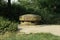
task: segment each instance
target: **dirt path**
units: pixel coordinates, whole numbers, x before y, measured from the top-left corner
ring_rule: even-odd
[[[60,25],[36,25],[32,26],[18,26],[19,30],[21,27],[22,31],[21,29],[20,32],[24,32],[25,34],[36,33],[52,33],[52,34],[60,36]]]

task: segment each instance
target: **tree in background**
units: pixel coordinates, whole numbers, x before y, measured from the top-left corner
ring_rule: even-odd
[[[10,8],[10,4],[11,6],[10,1],[11,0],[7,0],[10,2],[6,3],[4,0],[0,0],[0,33],[3,33],[7,31],[12,31],[10,32],[18,30],[17,29],[17,27],[18,23],[10,18],[13,17],[9,15],[12,15]],[[12,9],[12,11],[13,11],[13,10]],[[15,13],[15,15],[16,15],[16,14]]]
[[[26,12],[24,13],[32,13],[37,14],[41,16],[42,16],[42,22],[45,23],[50,24],[54,23],[52,24],[56,23],[60,24],[59,23],[58,21],[60,20],[60,17],[59,19],[60,16],[59,17],[56,16],[60,15],[59,12],[60,13],[59,11],[60,7],[59,8],[60,2],[59,4],[60,0],[18,0],[20,3],[20,5],[26,8]]]
[[[8,0],[8,13],[12,12],[11,11],[11,0]]]
[[[2,6],[0,6],[1,9],[2,9],[1,12],[2,15],[4,14],[4,16],[6,16],[7,17],[8,16],[9,20],[15,20],[18,21],[18,17],[19,17],[19,15],[23,15],[23,14],[29,14],[30,12],[31,14],[37,14],[37,15],[40,15],[42,17],[42,20],[41,23],[43,23],[43,24],[56,24],[57,23],[57,24],[60,24],[60,10],[59,9],[60,9],[60,3],[59,4],[60,0],[18,0],[19,1],[18,4],[16,3],[11,4],[10,2],[11,0],[8,0],[9,2],[7,3],[8,5],[5,4],[3,7]],[[7,12],[7,10],[10,10]],[[7,13],[7,16],[6,16]],[[3,13],[3,12],[5,12]],[[2,7],[2,8],[1,7]],[[8,8],[8,9],[7,8]]]

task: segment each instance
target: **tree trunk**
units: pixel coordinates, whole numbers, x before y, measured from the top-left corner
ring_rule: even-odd
[[[7,16],[10,17],[11,11],[11,0],[8,0],[8,12]]]

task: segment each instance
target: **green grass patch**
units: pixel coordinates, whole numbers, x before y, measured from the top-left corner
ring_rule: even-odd
[[[0,40],[60,40],[60,36],[56,36],[49,33],[42,33],[30,34],[18,34],[20,35],[13,33],[7,33],[4,35],[2,36],[4,37],[0,36]]]

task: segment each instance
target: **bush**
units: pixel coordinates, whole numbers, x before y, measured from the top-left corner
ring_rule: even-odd
[[[16,31],[17,29],[17,24],[19,23],[11,21],[3,17],[0,17],[0,32],[12,31]]]

